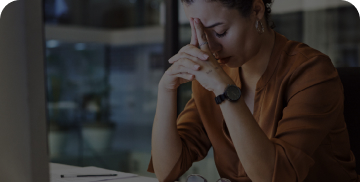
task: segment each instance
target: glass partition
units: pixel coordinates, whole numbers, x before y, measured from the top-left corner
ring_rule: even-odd
[[[303,42],[316,49],[328,55],[331,59],[335,67],[360,67],[360,35],[356,32],[360,32],[360,23],[359,14],[354,6],[347,4],[341,6],[323,9],[291,12],[282,14],[274,14],[272,18],[276,26],[275,30],[280,33],[286,36],[288,39]]]
[[[44,0],[45,14],[46,58],[47,84],[49,135],[49,143],[51,162],[80,166],[94,166],[126,172],[134,173],[144,176],[156,177],[155,175],[146,171],[150,159],[152,122],[155,114],[157,95],[157,85],[165,69],[163,58],[164,27],[160,23],[160,12],[162,0]]]

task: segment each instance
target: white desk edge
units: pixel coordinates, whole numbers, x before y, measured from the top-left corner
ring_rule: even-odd
[[[153,178],[147,177],[139,176],[137,177],[122,179],[109,180],[109,182],[157,182],[159,181],[155,178]],[[75,168],[79,168],[80,167],[74,166],[73,166],[62,164],[54,163],[50,163],[50,171],[52,170],[69,169]]]

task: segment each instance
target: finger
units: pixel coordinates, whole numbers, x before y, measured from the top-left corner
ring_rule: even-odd
[[[184,52],[198,58],[203,60],[207,60],[209,57],[208,53],[202,50],[197,47],[192,45],[187,45],[189,46],[185,46],[178,52]]]
[[[185,58],[191,60],[195,62],[200,62],[201,60],[201,59],[197,58],[205,55],[208,56],[200,50],[196,48],[198,50],[193,52],[197,52],[195,53],[202,55],[197,57],[195,56],[191,55],[185,52],[181,52],[175,55],[168,60],[169,63],[172,64],[181,59]],[[204,58],[201,58],[204,60],[205,60],[205,56]],[[197,53],[200,51],[202,53]]]
[[[201,65],[197,64],[198,63],[192,61],[192,60],[185,58],[183,58],[181,59],[175,63],[174,62],[174,67],[177,68],[177,72],[184,72],[193,73],[191,72],[196,71],[200,69],[201,67]]]
[[[194,20],[195,22],[195,26],[198,42],[200,45],[206,42],[208,42],[204,29],[203,25],[200,20],[201,19],[196,19]],[[211,53],[208,43],[203,45],[199,48],[205,52],[210,53]]]
[[[185,73],[180,73],[174,76],[184,79],[182,80],[180,80],[180,84],[189,82],[190,81],[194,80],[195,76],[191,74]]]
[[[194,19],[192,18],[190,18],[191,33],[191,35],[192,33],[191,40],[190,44],[195,46],[198,47],[199,43],[198,45],[196,30],[195,31]]]
[[[194,73],[201,68],[199,64],[198,66],[200,67],[197,67],[196,64],[192,64],[194,63],[190,60],[183,59],[185,60],[178,61],[173,64],[166,72],[166,74],[173,75],[173,76],[181,73],[185,73],[195,75]]]
[[[209,57],[209,55],[205,52],[199,49],[199,48],[189,44],[190,45],[185,46],[179,50],[179,53],[171,57],[168,61],[171,65],[172,64],[182,58],[187,58],[196,61],[198,61],[198,59],[205,60],[207,60]]]
[[[176,75],[182,73],[186,73],[191,74],[192,71],[194,71],[190,69],[181,65],[177,65],[173,64],[165,73],[169,75]]]

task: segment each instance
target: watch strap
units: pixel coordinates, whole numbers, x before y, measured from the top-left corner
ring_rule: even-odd
[[[222,103],[225,99],[226,97],[224,92],[223,94],[221,94],[216,97],[215,98],[216,103],[218,104]]]
[[[216,97],[215,98],[216,103],[218,104],[222,103],[225,99],[227,99],[233,102],[238,100],[241,96],[241,92],[240,88],[235,85],[229,84],[226,88],[223,94],[221,94]],[[234,99],[229,98],[227,94],[228,94],[227,92],[230,87],[236,87],[238,89],[239,93],[240,94],[238,98],[232,98]]]

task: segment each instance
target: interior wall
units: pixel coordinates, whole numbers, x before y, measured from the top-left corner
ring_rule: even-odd
[[[41,0],[19,0],[11,3],[4,8],[0,21],[0,126],[0,142],[1,146],[0,153],[0,181],[23,182],[49,182],[49,164],[47,150],[46,119],[45,110],[45,89],[44,74],[42,8]]]

